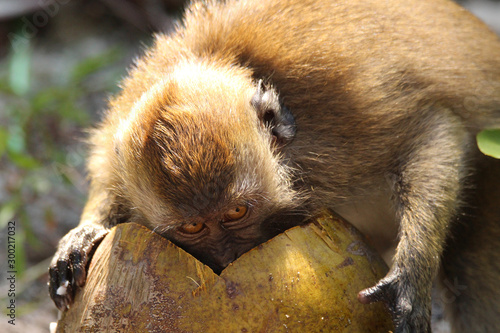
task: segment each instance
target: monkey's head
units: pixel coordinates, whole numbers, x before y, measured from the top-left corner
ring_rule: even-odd
[[[291,170],[283,161],[282,148],[293,139],[295,132],[294,120],[290,112],[280,104],[277,93],[273,89],[253,80],[245,70],[212,67],[207,65],[187,63],[178,67],[145,93],[119,125],[115,137],[115,172],[120,179],[121,191],[149,227],[186,250],[218,272],[242,254],[285,228],[287,224],[280,224],[297,205],[299,199],[290,182]]]

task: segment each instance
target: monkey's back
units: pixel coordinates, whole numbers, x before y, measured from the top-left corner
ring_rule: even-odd
[[[156,45],[125,85],[125,93],[134,100],[151,84],[170,71],[180,61],[204,61],[249,66],[256,78],[269,78],[278,88],[282,97],[298,118],[313,116],[314,112],[335,112],[337,118],[346,112],[350,118],[354,106],[368,118],[388,117],[394,123],[400,110],[400,98],[405,99],[405,105],[414,104],[416,110],[427,104],[439,103],[449,108],[466,121],[467,125],[475,130],[500,124],[500,40],[485,25],[464,9],[448,0],[428,1],[409,0],[373,1],[288,0],[275,2],[252,0],[248,1],[228,1],[224,3],[192,4],[182,25],[172,36],[159,36]],[[388,101],[394,102],[394,106],[388,105]]]

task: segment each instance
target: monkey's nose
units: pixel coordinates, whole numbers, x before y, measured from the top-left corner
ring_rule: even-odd
[[[222,270],[228,266],[231,263],[236,260],[238,256],[237,255],[235,252],[229,251],[227,252],[225,252],[224,255],[220,256],[219,257],[216,262],[216,265],[220,267],[221,269],[219,270]]]
[[[237,259],[238,257],[236,253],[231,253],[226,255],[222,263],[223,266],[226,267],[231,263]]]
[[[220,255],[214,259],[213,263],[209,265],[214,272],[215,273],[219,275],[227,266],[235,260],[238,259],[236,255],[231,254],[231,255],[220,256]]]

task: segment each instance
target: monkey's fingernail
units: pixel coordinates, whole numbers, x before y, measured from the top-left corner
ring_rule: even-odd
[[[361,291],[360,291],[357,296],[359,302],[363,304],[367,304],[371,303],[371,300],[368,295],[366,295],[365,290]]]
[[[363,304],[369,304],[381,300],[381,292],[379,288],[373,287],[372,288],[368,288],[363,290],[358,293],[357,297],[359,302]]]
[[[67,294],[67,290],[69,285],[69,281],[66,280],[58,287],[56,291],[56,295],[61,296],[65,296]]]

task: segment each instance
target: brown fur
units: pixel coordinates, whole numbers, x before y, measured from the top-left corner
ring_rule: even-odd
[[[484,190],[474,176],[485,158],[478,153],[473,139],[479,130],[500,125],[500,41],[484,24],[460,7],[446,0],[335,1],[315,0],[256,1],[196,2],[188,9],[184,22],[172,36],[159,35],[154,46],[139,60],[122,87],[122,92],[111,101],[109,111],[90,139],[92,148],[89,163],[92,190],[82,218],[82,225],[108,226],[128,220],[139,222],[168,237],[219,269],[268,236],[262,233],[263,224],[280,223],[278,216],[309,216],[318,207],[329,206],[362,230],[392,266],[391,272],[378,285],[360,294],[362,302],[385,300],[394,314],[396,332],[424,332],[429,329],[431,284],[438,271],[442,254],[473,240],[453,235],[466,222],[488,225],[471,235],[489,241],[485,248],[480,240],[460,255],[464,260],[443,258],[448,278],[464,276],[463,283],[470,284],[479,275],[498,294],[492,281],[500,279],[500,268],[477,259],[480,265],[468,265],[472,259],[500,249],[500,238],[484,236],[500,233],[499,221],[483,211],[463,219],[467,199]],[[500,330],[500,297],[489,300],[489,319],[479,326],[481,302],[475,300],[487,297],[479,288],[470,289],[449,307],[462,324],[457,324],[457,332],[491,332]],[[244,230],[227,234],[224,228],[212,232],[212,241],[179,239],[175,230],[186,223],[209,223],[215,230],[223,212],[244,201],[251,208]],[[279,140],[265,120],[267,108],[275,111],[277,125],[288,126],[284,105],[292,112],[296,126],[292,143],[278,145]],[[266,94],[257,95],[261,99],[253,104],[261,79],[265,82]],[[485,210],[500,204],[497,198]]]

